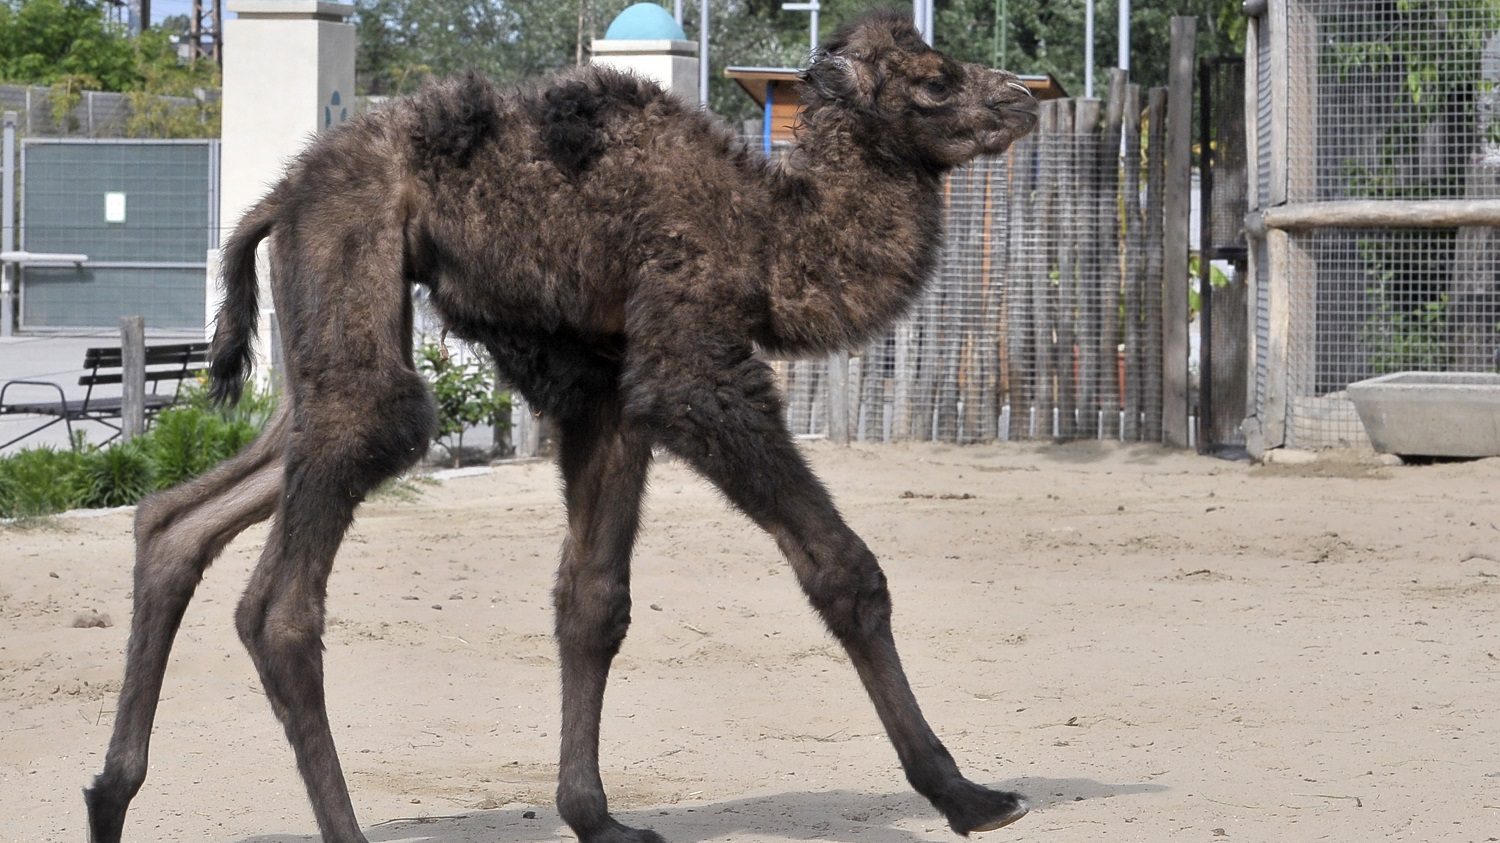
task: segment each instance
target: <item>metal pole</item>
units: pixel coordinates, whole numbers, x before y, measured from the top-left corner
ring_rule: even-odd
[[[1086,5],[1085,61],[1085,98],[1094,98],[1094,78],[1095,57],[1094,53],[1095,31],[1095,0],[1087,0]]]
[[[699,57],[700,61],[699,76],[699,85],[700,101],[704,108],[708,108],[709,100],[709,0],[700,0],[699,19]]]
[[[1118,38],[1119,42],[1118,59],[1118,68],[1128,71],[1130,67],[1131,0],[1118,0],[1119,7],[1118,18]]]
[[[683,22],[684,15],[683,4],[683,0],[674,0],[674,18],[680,26]]]
[[[995,26],[992,36],[992,67],[1004,67],[1008,45],[1008,0],[995,0],[994,15]]]
[[[819,26],[820,4],[819,0],[811,0],[810,7],[810,38],[811,50],[816,50],[819,43]]]
[[[3,115],[3,140],[0,144],[0,252],[14,251],[15,171],[15,141],[17,114],[13,111],[5,111]],[[14,271],[9,263],[0,263],[0,337],[11,337],[13,330],[13,277]]]

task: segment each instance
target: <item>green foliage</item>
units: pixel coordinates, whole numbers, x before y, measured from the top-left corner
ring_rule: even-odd
[[[116,443],[101,449],[89,449],[80,440],[74,450],[44,448],[26,449],[0,459],[0,518],[31,518],[75,508],[131,505],[153,491],[169,487],[198,475],[239,451],[259,433],[277,403],[273,393],[250,391],[236,408],[223,410],[211,406],[203,389],[189,386],[178,405],[159,414],[148,432],[129,443]]]
[[[44,447],[25,450],[13,455],[0,458],[0,517],[34,517],[81,507],[89,497],[91,492],[87,470],[88,456],[81,452]]]
[[[1376,10],[1379,26],[1364,17],[1326,22],[1320,36],[1328,46],[1324,51],[1319,75],[1396,100],[1381,104],[1383,128],[1378,137],[1378,154],[1371,160],[1342,162],[1342,176],[1349,195],[1365,198],[1400,199],[1444,198],[1462,195],[1467,172],[1465,165],[1430,168],[1417,179],[1401,171],[1420,158],[1432,141],[1432,131],[1453,114],[1476,114],[1476,95],[1486,90],[1479,77],[1485,44],[1500,27],[1500,3],[1495,0],[1393,0]],[[1500,124],[1493,115],[1475,129],[1492,142],[1500,142]]]
[[[358,37],[357,80],[361,93],[390,95],[412,92],[430,77],[473,67],[506,84],[588,60],[589,44],[631,0],[523,0],[463,2],[456,0],[355,0]],[[952,0],[940,4],[935,17],[937,46],[961,59],[1003,66],[1021,73],[1053,73],[1071,93],[1082,95],[1084,0]],[[782,0],[712,0],[710,7],[710,107],[731,121],[759,117],[752,101],[722,72],[725,65],[804,66],[809,46],[807,14],[781,10]],[[1136,0],[1133,11],[1134,77],[1146,86],[1166,84],[1169,21],[1174,14],[1200,16],[1200,52],[1206,56],[1242,52],[1245,26],[1239,0],[1171,0],[1148,4]],[[874,9],[904,6],[887,0],[841,0],[824,4],[819,28],[824,39],[840,26]],[[1117,53],[1115,1],[1099,0],[1096,20],[1099,81],[1105,79]],[[686,0],[684,28],[691,39],[697,39],[698,2]]]
[[[51,106],[53,121],[64,127],[85,90],[130,93],[133,116],[126,132],[137,137],[216,137],[219,130],[217,101],[206,93],[219,87],[218,69],[211,61],[189,66],[179,62],[168,31],[152,30],[133,38],[124,31],[107,23],[101,4],[92,0],[0,0],[0,82],[48,86],[51,90]],[[160,97],[192,97],[194,105],[175,105]]]
[[[155,489],[156,467],[147,451],[137,442],[113,444],[88,456],[83,468],[88,493],[81,505],[93,508],[125,506],[135,503]]]
[[[441,344],[426,343],[418,351],[418,368],[432,386],[439,422],[434,441],[443,446],[453,458],[456,467],[461,454],[465,430],[477,425],[489,424],[502,429],[508,427],[511,402],[509,394],[496,389],[496,376],[493,368],[473,362],[461,365],[450,358]]]
[[[1360,340],[1366,352],[1368,364],[1374,375],[1413,370],[1444,371],[1452,364],[1451,319],[1448,291],[1455,234],[1451,231],[1396,230],[1380,238],[1361,239],[1357,244],[1360,260],[1373,283],[1364,290],[1370,313],[1360,325]]]
[[[1444,294],[1415,307],[1392,299],[1385,287],[1375,286],[1366,289],[1367,298],[1375,307],[1375,311],[1361,326],[1361,339],[1369,353],[1368,361],[1372,371],[1377,375],[1405,371],[1443,371],[1449,364],[1446,338],[1448,297]]]

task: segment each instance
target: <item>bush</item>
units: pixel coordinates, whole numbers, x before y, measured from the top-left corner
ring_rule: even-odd
[[[148,432],[129,443],[119,443],[91,450],[80,440],[72,451],[47,447],[28,449],[0,458],[0,518],[36,517],[76,508],[132,505],[152,492],[196,477],[234,454],[254,439],[275,409],[275,394],[251,391],[235,408],[213,408],[201,387],[187,387],[178,405],[159,414]]]
[[[91,494],[87,475],[88,453],[44,447],[24,450],[14,455],[0,458],[0,517],[35,517],[84,506]]]
[[[496,391],[496,374],[493,367],[474,363],[460,364],[449,357],[445,348],[439,344],[427,343],[418,349],[418,368],[432,386],[437,408],[438,427],[433,440],[444,447],[457,467],[461,456],[464,432],[475,425],[489,424],[503,430],[509,427],[511,404],[509,393]]]
[[[155,489],[156,468],[149,455],[138,442],[115,444],[87,454],[88,459],[83,468],[87,496],[82,505],[91,508],[103,508],[132,505]]]

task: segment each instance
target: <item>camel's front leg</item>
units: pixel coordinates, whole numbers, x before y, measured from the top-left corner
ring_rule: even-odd
[[[555,591],[556,627],[562,670],[562,738],[557,799],[559,813],[584,843],[664,843],[654,832],[628,828],[611,818],[599,771],[598,748],[602,704],[610,663],[624,640],[630,619],[629,566],[651,454],[648,442],[632,438],[621,429],[618,402],[605,395],[593,407],[573,418],[560,419],[560,464],[564,479],[569,525]]]
[[[964,779],[952,757],[924,719],[902,667],[892,635],[890,597],[883,572],[865,543],[845,524],[828,495],[801,458],[782,422],[781,406],[769,368],[745,351],[734,360],[714,361],[682,355],[655,361],[644,355],[627,370],[627,380],[637,386],[629,405],[642,411],[640,421],[661,435],[663,443],[721,488],[729,499],[776,538],[815,609],[848,653],[897,752],[910,784],[944,814],[953,830],[959,834],[996,829],[1018,820],[1029,810],[1021,795],[987,789]],[[697,372],[680,364],[693,360]]]

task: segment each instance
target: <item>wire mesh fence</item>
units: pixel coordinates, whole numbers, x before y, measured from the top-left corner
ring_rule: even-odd
[[[1293,61],[1305,62],[1310,73],[1289,74],[1293,116],[1303,109],[1316,119],[1307,122],[1309,145],[1290,144],[1293,161],[1288,188],[1290,200],[1383,199],[1436,199],[1476,195],[1467,173],[1478,156],[1495,156],[1500,149],[1500,128],[1495,111],[1497,63],[1500,58],[1500,5],[1491,0],[1296,0],[1288,6]],[[1500,196],[1493,182],[1478,192],[1486,196]]]
[[[48,87],[0,85],[0,111],[16,111],[18,132],[24,137],[70,137],[113,138],[147,135],[158,129],[161,115],[177,112],[187,116],[189,122],[202,122],[202,135],[213,134],[214,128],[208,121],[204,104],[217,98],[218,91],[205,91],[203,100],[187,97],[150,96],[110,92],[84,91],[65,92]],[[148,109],[153,120],[137,114],[137,107]]]
[[[946,238],[938,271],[914,309],[884,336],[850,356],[842,390],[828,368],[842,360],[780,362],[790,430],[799,435],[827,435],[834,401],[847,406],[851,438],[861,441],[928,440],[963,443],[986,440],[1100,438],[1158,441],[1161,435],[1162,337],[1160,280],[1162,240],[1161,142],[1141,146],[1142,120],[1161,131],[1164,95],[1150,116],[1143,115],[1139,89],[1120,87],[1121,101],[1113,110],[1096,101],[1047,102],[1039,130],[1002,155],[981,158],[951,175],[945,189]]]
[[[1278,85],[1286,91],[1285,112],[1258,121],[1257,156],[1261,165],[1274,157],[1276,122],[1284,119],[1285,163],[1278,176],[1289,205],[1369,201],[1394,204],[1463,199],[1470,208],[1500,196],[1500,4],[1489,0],[1285,0],[1285,52],[1260,50],[1257,71],[1258,102],[1271,101]],[[1280,259],[1257,244],[1255,404],[1257,415],[1284,413],[1285,444],[1306,447],[1364,444],[1364,432],[1343,390],[1353,381],[1399,371],[1492,371],[1500,361],[1500,228],[1436,226],[1423,219],[1419,205],[1386,228],[1352,228],[1338,220],[1336,203],[1321,223],[1289,232]],[[1259,207],[1277,204],[1275,178],[1268,195],[1258,188]],[[1284,367],[1284,395],[1278,395],[1279,368]],[[1278,327],[1276,312],[1285,312],[1285,328]]]

